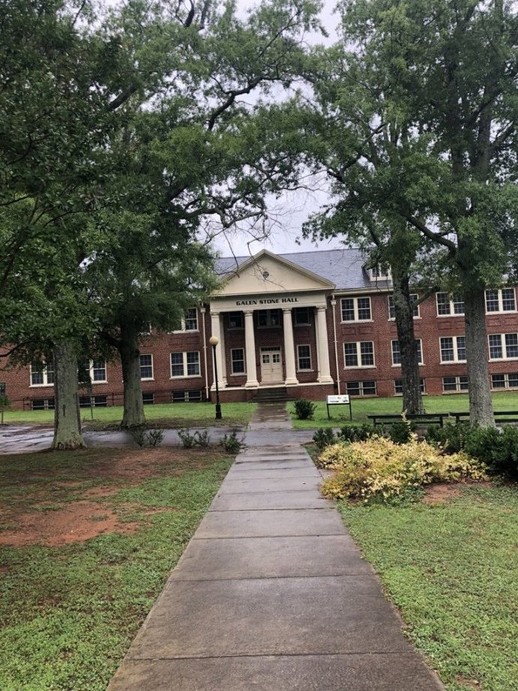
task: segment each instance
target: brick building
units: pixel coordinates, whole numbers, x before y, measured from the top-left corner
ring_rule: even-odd
[[[264,249],[253,257],[219,259],[218,271],[225,277],[220,290],[214,294],[208,304],[188,310],[179,332],[143,334],[140,359],[144,403],[209,399],[214,386],[213,352],[208,340],[213,335],[219,339],[215,351],[221,401],[246,401],[273,389],[292,398],[302,397],[317,400],[331,393],[348,393],[355,396],[389,396],[401,394],[400,360],[389,278],[378,271],[365,269],[365,257],[355,248],[276,255]],[[414,322],[420,357],[423,392],[431,394],[453,393],[467,390],[463,308],[462,300],[442,292],[415,306]],[[515,287],[486,291],[486,304],[491,385],[494,390],[518,389],[518,316]],[[53,373],[51,364],[37,363],[30,367],[1,372],[0,381],[5,383],[7,396],[15,407],[44,408],[53,406]],[[93,360],[90,364],[91,387],[81,390],[81,405],[113,405],[122,403],[122,376],[119,364]]]

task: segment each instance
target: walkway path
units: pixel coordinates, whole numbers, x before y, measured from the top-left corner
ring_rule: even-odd
[[[247,448],[237,458],[206,515],[171,576],[111,684],[108,691],[294,691],[436,691],[443,688],[403,636],[399,617],[383,596],[379,581],[348,535],[334,506],[320,495],[318,488],[321,478],[292,428],[281,406],[260,406],[246,435]]]

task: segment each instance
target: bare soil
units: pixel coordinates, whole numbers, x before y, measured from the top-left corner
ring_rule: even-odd
[[[56,479],[49,478],[42,488],[43,469],[40,475],[33,467],[16,480],[18,485],[27,491],[22,501],[0,501],[0,545],[18,546],[41,545],[52,547],[81,542],[106,533],[127,533],[137,531],[140,524],[120,520],[119,514],[133,507],[118,504],[117,513],[107,500],[122,488],[138,484],[147,479],[163,475],[179,475],[189,469],[205,466],[203,457],[199,451],[158,449],[128,449],[106,450],[95,455],[92,463],[85,463],[77,468],[71,469],[74,479],[63,479],[63,468],[56,472]],[[90,483],[94,477],[97,482],[94,487],[80,488],[85,481]],[[73,501],[55,498],[63,493],[73,495]],[[31,481],[40,480],[35,487],[31,489]]]

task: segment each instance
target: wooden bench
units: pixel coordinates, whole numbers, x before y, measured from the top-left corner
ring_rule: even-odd
[[[421,414],[407,414],[405,417],[406,420],[417,423],[430,424],[437,424],[441,427],[444,427],[444,420],[450,415],[447,413],[425,413]],[[388,424],[392,424],[404,421],[401,414],[377,414],[367,416],[372,422],[373,426]]]
[[[500,424],[514,422],[518,422],[518,411],[513,410],[511,411],[494,411],[495,422]],[[449,415],[455,419],[456,424],[462,421],[469,421],[470,416],[469,412],[464,411],[462,412],[450,412]]]

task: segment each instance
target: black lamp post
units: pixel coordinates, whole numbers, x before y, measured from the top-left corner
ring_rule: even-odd
[[[219,399],[219,393],[218,376],[216,354],[216,348],[219,342],[218,338],[215,336],[211,336],[208,343],[212,346],[213,350],[214,375],[215,381],[216,400],[215,413],[215,420],[222,419],[221,405]]]

